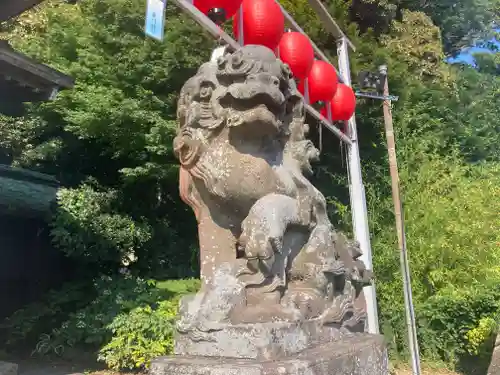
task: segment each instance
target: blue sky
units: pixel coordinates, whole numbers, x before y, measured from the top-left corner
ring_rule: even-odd
[[[486,52],[491,52],[490,50],[483,48],[475,47],[471,47],[463,50],[457,57],[447,60],[451,63],[457,63],[461,62],[466,63],[472,65],[474,65],[474,59],[472,55],[475,53]],[[500,50],[500,42],[493,39],[492,38],[492,42],[497,45]]]

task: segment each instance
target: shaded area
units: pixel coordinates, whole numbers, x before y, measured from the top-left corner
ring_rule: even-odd
[[[50,289],[56,287],[71,277],[73,267],[68,259],[52,247],[47,220],[51,206],[56,199],[58,182],[53,177],[32,172],[0,165],[0,237],[2,261],[0,265],[0,298],[4,301],[0,306],[0,318],[7,316],[22,306],[38,299]]]
[[[26,304],[37,300],[50,289],[56,287],[71,277],[73,266],[60,252],[52,248],[46,223],[38,219],[29,219],[10,216],[0,216],[0,240],[2,244],[1,252],[3,260],[0,264],[0,297],[3,302],[0,306],[0,317],[5,317]]]
[[[0,22],[5,21],[17,16],[22,13],[35,6],[42,2],[44,0],[0,0]]]

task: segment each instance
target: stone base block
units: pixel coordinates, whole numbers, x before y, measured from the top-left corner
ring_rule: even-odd
[[[345,335],[341,333],[340,325],[324,325],[320,318],[300,323],[290,322],[276,322],[253,324],[243,324],[237,325],[227,324],[222,330],[205,333],[207,337],[203,340],[197,341],[185,334],[178,334],[175,339],[175,347],[174,354],[178,356],[188,355],[206,357],[224,357],[267,360],[294,355],[306,349],[341,339]]]
[[[272,361],[250,359],[216,358],[210,357],[186,356],[160,357],[153,361],[150,370],[150,375],[385,375],[389,374],[387,353],[384,341],[381,336],[362,334],[314,347],[292,356],[285,357]]]
[[[488,369],[487,375],[500,375],[500,334],[498,334],[494,346],[491,359],[491,362]]]
[[[13,363],[5,362],[0,361],[0,375],[17,375],[18,373],[18,365]]]

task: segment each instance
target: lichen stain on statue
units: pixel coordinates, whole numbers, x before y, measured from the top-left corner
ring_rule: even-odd
[[[288,67],[275,57],[271,50],[260,46],[247,46],[221,57],[216,63],[210,62],[202,65],[195,76],[188,80],[182,89],[178,107],[179,130],[174,142],[174,150],[181,163],[180,180],[180,196],[195,212],[199,225],[202,289],[197,295],[185,297],[181,303],[178,331],[194,340],[214,340],[210,334],[228,326],[283,322],[294,323],[313,321],[326,325],[336,325],[341,330],[363,331],[365,317],[362,287],[370,282],[371,274],[358,259],[361,254],[359,247],[334,230],[328,218],[325,198],[305,176],[312,171],[311,162],[318,158],[319,152],[306,137],[308,129],[305,119],[304,104]]]

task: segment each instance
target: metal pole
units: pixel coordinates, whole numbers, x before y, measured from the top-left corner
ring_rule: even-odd
[[[351,206],[353,226],[355,238],[359,242],[362,253],[361,260],[363,260],[368,269],[373,269],[372,256],[365,192],[363,183],[359,150],[358,145],[356,123],[354,114],[348,122],[348,134],[352,143],[348,147],[348,173],[350,180],[350,188]],[[379,334],[378,314],[377,307],[375,286],[373,284],[364,288],[364,293],[366,302],[367,316],[367,332],[374,334]],[[339,63],[339,69],[345,84],[351,87],[351,80],[349,63],[348,44],[346,38],[340,38],[337,43],[337,51]]]
[[[400,259],[404,290],[404,295],[409,347],[411,354],[413,375],[420,375],[421,371],[420,365],[419,350],[416,328],[414,310],[412,299],[411,280],[408,262],[405,233],[404,228],[404,219],[400,191],[398,166],[397,161],[391,104],[391,100],[384,100],[383,104],[384,120],[389,162],[394,210],[398,240],[398,244],[400,249]],[[387,66],[384,65],[379,67],[379,72],[386,76],[383,95],[389,98],[389,87],[387,75],[388,71]]]
[[[309,97],[309,88],[308,79],[307,76],[304,80],[304,99],[306,103],[306,104],[310,104]]]
[[[401,266],[403,271],[404,289],[406,308],[407,322],[409,322],[408,326],[409,342],[409,348],[411,352],[412,364],[412,369],[413,375],[421,375],[421,370],[418,337],[416,328],[415,317],[412,295],[411,280],[408,261],[404,223],[404,215],[403,204],[401,201],[400,210],[402,213],[401,218],[401,222],[403,241],[401,249]]]
[[[239,45],[243,46],[244,44],[244,30],[243,11],[243,5],[240,5],[238,12],[238,25],[237,23],[238,31],[238,41]]]

